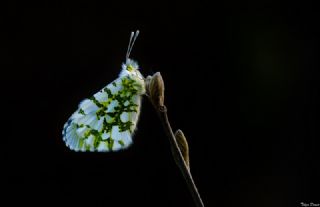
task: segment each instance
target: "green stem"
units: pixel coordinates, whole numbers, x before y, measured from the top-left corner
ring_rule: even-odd
[[[157,111],[164,128],[165,132],[169,139],[171,147],[171,149],[174,159],[180,170],[185,180],[197,207],[204,207],[204,205],[201,198],[196,186],[194,182],[191,174],[187,167],[182,154],[180,150],[174,134],[171,127],[168,117],[167,113],[167,109],[165,105],[159,107]]]

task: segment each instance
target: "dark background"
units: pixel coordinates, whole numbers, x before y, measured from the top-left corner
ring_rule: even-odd
[[[9,1],[2,6],[0,55],[1,59],[1,106],[2,110],[1,151],[4,160],[1,165],[3,194],[1,202],[9,202],[9,207],[17,203],[45,206],[52,204],[62,206],[194,206],[183,179],[172,158],[168,142],[160,123],[149,102],[144,98],[141,116],[133,145],[127,150],[115,153],[76,153],[67,149],[62,141],[61,132],[64,123],[75,110],[81,100],[92,95],[117,77],[125,55],[130,31],[137,29],[141,32],[131,56],[138,61],[145,77],[159,70],[164,78],[166,89],[166,103],[173,129],[182,129],[187,137],[190,147],[191,170],[206,206],[274,206],[301,206],[300,202],[309,203],[320,203],[319,126],[320,122],[319,97],[319,39],[318,6],[308,1],[293,2],[245,1],[240,3],[228,1],[219,3],[178,1],[136,1],[112,3],[108,2],[82,1],[71,3],[60,1],[50,3]]]

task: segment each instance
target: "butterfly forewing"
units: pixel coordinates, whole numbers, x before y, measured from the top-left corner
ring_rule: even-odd
[[[117,79],[95,94],[91,98],[83,100],[79,105],[78,110],[72,115],[64,126],[63,133],[63,138],[69,148],[76,151],[98,151],[100,152],[115,151],[126,148],[132,143],[132,136],[136,126],[140,112],[141,98],[141,94],[143,86],[133,78],[129,76],[122,76]]]

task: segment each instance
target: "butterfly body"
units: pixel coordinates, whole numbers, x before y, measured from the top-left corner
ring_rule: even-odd
[[[71,149],[77,151],[98,151],[100,152],[115,151],[126,148],[132,143],[132,137],[139,117],[142,97],[145,92],[145,84],[144,79],[138,69],[138,64],[134,61],[128,58],[125,64],[122,65],[122,70],[118,78],[88,99],[83,100],[79,105],[78,109],[69,119],[64,126],[63,131],[63,138],[67,146]]]

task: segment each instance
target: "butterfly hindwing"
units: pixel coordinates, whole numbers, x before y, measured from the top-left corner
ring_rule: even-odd
[[[91,98],[83,100],[79,105],[78,109],[69,119],[65,125],[63,131],[63,138],[69,148],[78,151],[98,151],[100,152],[115,151],[126,148],[132,143],[132,136],[136,126],[140,112],[141,98],[141,94],[139,94],[141,86],[133,79],[128,76],[124,76],[117,79],[95,94]]]

